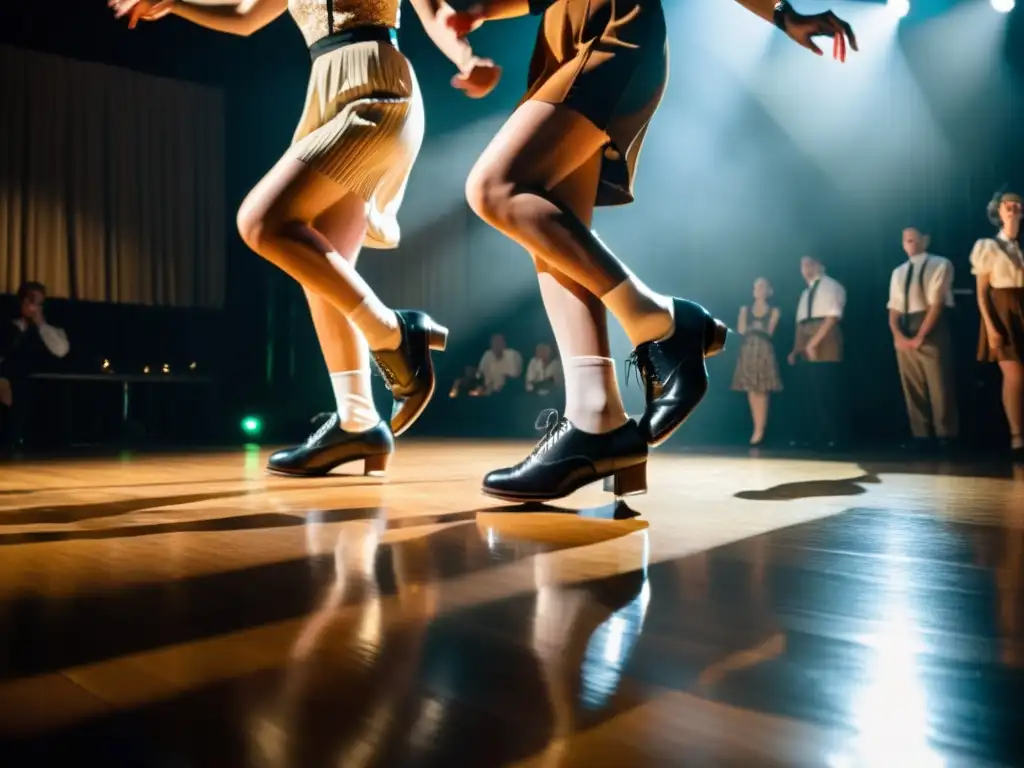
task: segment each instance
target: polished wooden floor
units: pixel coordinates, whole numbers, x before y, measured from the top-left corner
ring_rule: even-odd
[[[659,454],[651,461],[651,493],[617,504],[595,487],[555,509],[506,508],[477,493],[484,471],[522,457],[525,445],[451,442],[404,444],[387,479],[339,475],[313,481],[267,477],[259,450],[0,465],[0,765],[316,768],[373,766],[639,768],[643,766],[930,766],[1024,765],[1024,475],[1010,466],[808,460],[780,457]]]

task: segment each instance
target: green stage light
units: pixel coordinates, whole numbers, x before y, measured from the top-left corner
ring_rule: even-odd
[[[244,434],[251,437],[259,436],[263,429],[263,422],[258,416],[246,416],[241,420],[240,427]]]

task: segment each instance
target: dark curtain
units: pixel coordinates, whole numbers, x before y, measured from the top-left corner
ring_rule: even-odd
[[[225,263],[224,126],[223,96],[218,90],[51,55],[0,47],[0,278],[0,291],[14,291],[23,280],[41,280],[53,296],[87,300],[166,306],[219,308],[223,303]]]

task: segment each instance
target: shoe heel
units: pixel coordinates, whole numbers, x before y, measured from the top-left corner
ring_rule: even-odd
[[[612,493],[617,497],[643,494],[647,492],[646,461],[618,471],[604,479],[604,491]]]
[[[725,349],[726,342],[728,334],[728,327],[723,323],[709,316],[707,319],[705,327],[705,358],[717,355]]]
[[[369,476],[382,476],[385,474],[390,461],[391,455],[390,453],[369,456],[364,459],[364,475]]]
[[[442,352],[446,349],[449,330],[445,327],[432,322],[427,329],[428,340],[429,348],[434,351]]]

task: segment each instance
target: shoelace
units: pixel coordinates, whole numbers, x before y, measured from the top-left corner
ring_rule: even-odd
[[[641,388],[645,387],[647,382],[657,383],[658,379],[657,371],[649,351],[645,349],[641,352],[639,348],[632,352],[626,360],[625,380],[628,387],[631,373],[635,374],[635,378]]]
[[[530,454],[530,458],[542,455],[547,452],[562,435],[569,431],[571,426],[567,419],[561,418],[557,409],[544,409],[538,416],[535,422],[535,430],[548,430]]]
[[[323,424],[307,439],[307,445],[312,445],[317,442],[333,428],[337,426],[339,419],[338,413],[331,413],[329,414],[319,414],[312,419],[313,422],[325,416],[327,417]]]
[[[396,382],[397,378],[393,371],[375,355],[374,360],[375,364],[383,379],[386,387],[389,390],[393,389]]]

